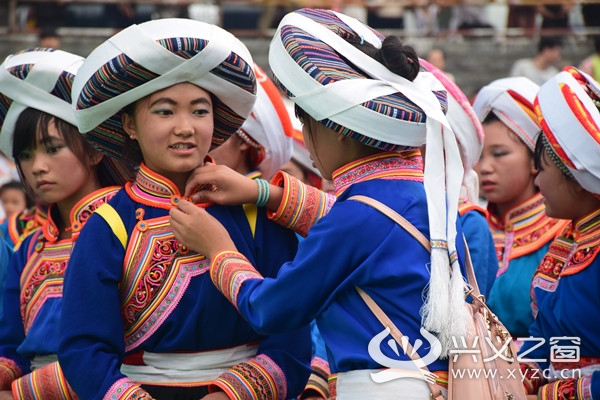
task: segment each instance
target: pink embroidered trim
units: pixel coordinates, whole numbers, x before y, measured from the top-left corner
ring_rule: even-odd
[[[168,215],[147,221],[143,231],[134,228],[129,242],[125,258],[123,276],[127,278],[121,285],[122,305],[122,312],[125,318],[124,322],[126,351],[130,351],[140,345],[157,330],[168,317],[185,293],[191,279],[208,271],[210,263],[202,256],[183,248],[175,239],[171,229]],[[145,294],[138,297],[139,293]]]
[[[218,378],[217,382],[224,384],[235,395],[237,399],[250,400],[268,399],[279,400],[284,400],[287,396],[287,384],[285,375],[282,369],[269,357],[265,355],[259,355],[246,362],[238,364],[233,367]]]
[[[348,164],[333,172],[333,178],[336,196],[338,196],[350,186],[356,183],[375,179],[402,180],[423,182],[423,161],[419,149],[412,149],[401,152],[386,152],[367,157]]]
[[[54,243],[46,243],[41,252],[36,251],[31,254],[25,266],[21,275],[21,293],[20,297],[21,311],[21,315],[23,319],[24,329],[26,334],[36,318],[38,313],[47,300],[51,298],[58,298],[62,297],[64,276],[68,265],[68,261],[73,247],[73,241],[67,240]]]
[[[275,213],[267,213],[268,217],[279,224],[288,228],[305,237],[311,226],[322,217],[327,214],[335,202],[335,197],[309,185],[304,184],[300,180],[280,171],[272,178],[271,184],[283,186],[284,191],[282,201],[278,209]]]
[[[210,272],[211,279],[220,292],[238,309],[237,298],[242,284],[246,281],[252,279],[263,279],[262,275],[256,270],[242,253],[230,251],[223,251],[215,255],[211,263]]]
[[[114,383],[104,396],[102,400],[148,400],[153,398],[146,392],[137,385],[132,382],[127,378],[122,378]]]

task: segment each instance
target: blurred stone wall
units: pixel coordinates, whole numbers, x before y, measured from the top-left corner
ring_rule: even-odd
[[[473,37],[460,39],[420,38],[405,38],[405,43],[413,46],[421,56],[432,47],[442,47],[446,53],[447,59],[446,70],[454,75],[457,83],[469,97],[484,85],[495,79],[507,76],[514,61],[518,59],[535,55],[537,43],[535,39],[527,37],[513,37],[504,40],[492,37]],[[75,34],[62,37],[62,49],[71,52],[84,56],[88,55],[92,49],[104,41],[112,32],[108,29],[87,30],[87,35]],[[563,57],[559,66],[570,65],[576,65],[593,51],[591,39],[575,36],[567,36],[563,48]],[[19,50],[36,45],[36,34],[12,34],[0,33],[0,56],[2,60],[9,54]],[[269,72],[267,57],[270,38],[242,38],[258,64]]]

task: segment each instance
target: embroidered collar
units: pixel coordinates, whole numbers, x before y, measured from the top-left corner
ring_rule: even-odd
[[[336,198],[350,186],[356,183],[375,179],[398,180],[408,180],[412,181],[423,182],[423,162],[419,149],[413,149],[400,152],[385,152],[354,161],[340,168],[333,173],[333,180]]]
[[[511,209],[503,220],[494,213],[493,207],[488,207],[488,220],[495,244],[500,267],[499,275],[508,268],[509,261],[538,250],[551,240],[555,238],[562,229],[567,225],[568,221],[548,217],[545,213],[544,197],[538,192],[528,199]]]
[[[509,210],[503,220],[496,214],[493,205],[488,205],[488,212],[490,225],[493,230],[502,230],[506,232],[517,231],[527,226],[535,219],[545,216],[544,209],[545,211],[544,199],[540,192],[536,192],[533,196]]]
[[[592,237],[600,236],[600,209],[595,209],[576,220],[572,221],[568,228],[563,232],[563,236],[576,242],[580,241],[584,241]]]
[[[151,170],[142,162],[135,180],[136,181],[126,183],[125,187],[126,191],[130,197],[134,201],[148,206],[160,208],[169,209],[176,205],[178,200],[182,197],[177,187],[173,182],[159,174]]]
[[[112,198],[121,187],[116,186],[112,186],[99,189],[89,194],[76,203],[70,213],[70,228],[72,231],[71,241],[75,241],[80,231],[89,218],[98,207]],[[45,240],[52,243],[56,242],[59,238],[59,230],[53,218],[54,212],[56,205],[52,203],[48,208],[46,217],[42,225],[42,232]]]

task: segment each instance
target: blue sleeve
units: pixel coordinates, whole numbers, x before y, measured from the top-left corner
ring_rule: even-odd
[[[495,246],[493,240],[488,224],[484,216],[475,210],[471,210],[460,217],[460,221],[465,239],[466,239],[472,261],[475,274],[480,291],[488,299],[498,270],[498,262],[496,256]]]
[[[113,317],[121,314],[118,287],[121,278],[124,249],[105,221],[98,215],[94,214],[90,217],[75,244],[64,279],[63,302],[61,321],[61,339],[59,347],[59,362],[68,381],[81,399],[100,399],[117,380],[126,377],[119,371],[124,355],[124,329],[120,318]],[[88,254],[101,255],[90,258]]]
[[[2,314],[3,304],[4,285],[13,253],[14,253],[12,249],[4,239],[0,239],[0,315]]]
[[[22,316],[21,315],[21,290],[20,285],[21,273],[27,260],[27,256],[26,251],[32,236],[26,238],[19,250],[13,255],[7,244],[3,240],[1,245],[2,251],[3,268],[7,268],[5,279],[3,283],[2,298],[2,308],[0,312],[0,356],[11,360],[17,364],[23,374],[28,373],[30,368],[30,360],[22,355],[18,353],[18,348],[25,338],[25,334]]]
[[[318,328],[315,321],[313,320],[310,325],[311,329],[312,351],[314,357],[318,357],[324,360],[327,360],[327,353],[326,349],[325,344]]]

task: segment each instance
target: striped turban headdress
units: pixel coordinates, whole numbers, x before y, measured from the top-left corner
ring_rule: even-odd
[[[121,125],[122,108],[155,92],[182,82],[190,82],[214,94],[214,131],[212,144],[214,148],[220,145],[238,130],[251,111],[256,98],[256,82],[251,55],[243,43],[228,32],[214,25],[194,20],[172,18],[155,20],[128,27],[110,38],[92,51],[81,68],[73,84],[73,104],[80,132],[99,149],[112,157],[140,162],[141,155],[138,143],[128,138]]]
[[[559,73],[542,85],[535,101],[535,110],[541,124],[544,137],[553,154],[552,159],[559,161],[562,165],[557,165],[562,169],[568,171],[584,189],[596,195],[600,195],[600,84],[587,74],[571,66],[567,66]]]
[[[397,75],[353,45],[366,42],[380,49],[384,37],[358,20],[336,12],[327,10],[302,9],[286,15],[280,23],[270,47],[269,60],[276,81],[292,100],[318,122],[330,129],[366,145],[390,151],[412,148],[427,144],[424,177],[425,190],[427,195],[431,241],[432,245],[429,293],[423,309],[423,324],[425,328],[438,334],[445,352],[451,345],[450,337],[465,335],[466,323],[463,290],[464,283],[456,257],[456,220],[458,199],[463,175],[463,168],[456,139],[444,114],[446,106],[446,92],[443,86],[431,73],[422,70],[412,82]],[[451,263],[452,280],[448,271]]]
[[[529,149],[533,152],[535,145],[535,139],[540,130],[540,127],[535,114],[533,103],[539,89],[538,85],[529,79],[524,77],[510,77],[496,80],[483,87],[477,94],[472,106],[482,124],[490,112],[491,112],[524,142]]]
[[[241,127],[241,131],[249,136],[256,142],[264,148],[264,157],[257,167],[267,179],[280,169],[292,156],[292,144],[293,126],[282,97],[276,86],[261,68],[255,64],[254,69],[258,84],[257,91],[257,100],[248,118]]]
[[[21,113],[29,107],[46,113],[76,126],[76,119],[74,110],[71,104],[71,91],[74,80],[84,60],[82,57],[60,50],[45,48],[33,48],[8,56],[0,67],[0,149],[7,155],[12,155],[12,140],[16,121]],[[114,184],[122,184],[133,177],[133,168],[127,163],[105,157],[101,162],[106,167]]]
[[[428,71],[432,73],[443,85],[448,93],[448,109],[446,116],[457,139],[461,154],[464,168],[463,191],[462,195],[472,203],[477,204],[479,200],[479,186],[477,174],[473,169],[474,166],[480,158],[483,146],[484,134],[483,128],[468,98],[458,86],[442,71],[425,60],[420,60],[421,65]]]

